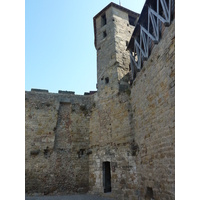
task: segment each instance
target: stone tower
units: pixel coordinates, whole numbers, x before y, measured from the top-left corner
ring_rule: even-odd
[[[136,21],[139,16],[139,14],[125,8],[114,3],[110,3],[93,18],[94,25],[95,45],[97,52],[97,87],[98,91],[105,92],[114,93],[124,89],[128,88],[129,76],[129,70],[130,60],[128,51],[126,51],[127,46],[130,39],[135,26]]]

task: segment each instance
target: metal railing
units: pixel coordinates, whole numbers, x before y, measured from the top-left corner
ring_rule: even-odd
[[[151,1],[146,1],[146,2],[143,9],[137,24],[133,33],[132,38],[134,39],[133,46],[130,48],[129,46],[131,64],[132,80],[134,80],[136,76],[136,73],[142,69],[144,60],[147,60],[155,44],[158,44],[161,37],[162,37],[165,27],[169,26],[171,22],[172,19],[175,18],[175,0],[153,0]]]

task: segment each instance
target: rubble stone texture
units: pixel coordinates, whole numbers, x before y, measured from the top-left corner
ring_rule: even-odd
[[[128,78],[130,60],[128,51],[125,50],[135,27],[129,24],[128,13],[110,5],[105,12],[107,23],[102,26],[101,15],[96,18],[97,77],[98,89],[97,93],[90,95],[75,95],[71,93],[61,93],[57,94],[39,91],[26,92],[26,107],[25,111],[26,127],[26,150],[26,194],[86,193],[97,194],[116,199],[150,199],[151,195],[155,200],[166,199],[175,199],[175,80],[175,20],[167,27],[160,41],[155,47],[131,86]],[[104,194],[104,162],[110,162],[111,192]]]
[[[54,94],[35,92],[26,92],[26,110],[25,114],[26,126],[26,157],[25,155],[26,163],[26,193],[41,193],[47,194],[55,192],[63,192],[72,193],[76,192],[83,193],[88,191],[88,157],[86,154],[86,150],[89,144],[89,125],[88,110],[92,108],[91,97],[89,96],[78,96],[67,94]]]

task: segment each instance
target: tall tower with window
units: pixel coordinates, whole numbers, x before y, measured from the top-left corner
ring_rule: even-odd
[[[129,77],[130,63],[129,53],[126,49],[129,42],[137,20],[140,14],[134,12],[114,3],[110,3],[93,18],[94,25],[95,47],[97,51],[97,87],[98,91],[102,91],[111,93],[115,93],[128,88],[129,81]]]

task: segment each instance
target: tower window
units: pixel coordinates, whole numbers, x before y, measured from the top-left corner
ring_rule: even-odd
[[[129,24],[133,26],[135,26],[135,22],[136,18],[132,17],[130,15],[128,16],[129,18]]]
[[[105,24],[106,26],[107,20],[106,19],[106,15],[104,13],[101,17],[101,22],[102,28]]]
[[[106,31],[104,31],[103,33],[103,37],[104,39],[107,35]]]

